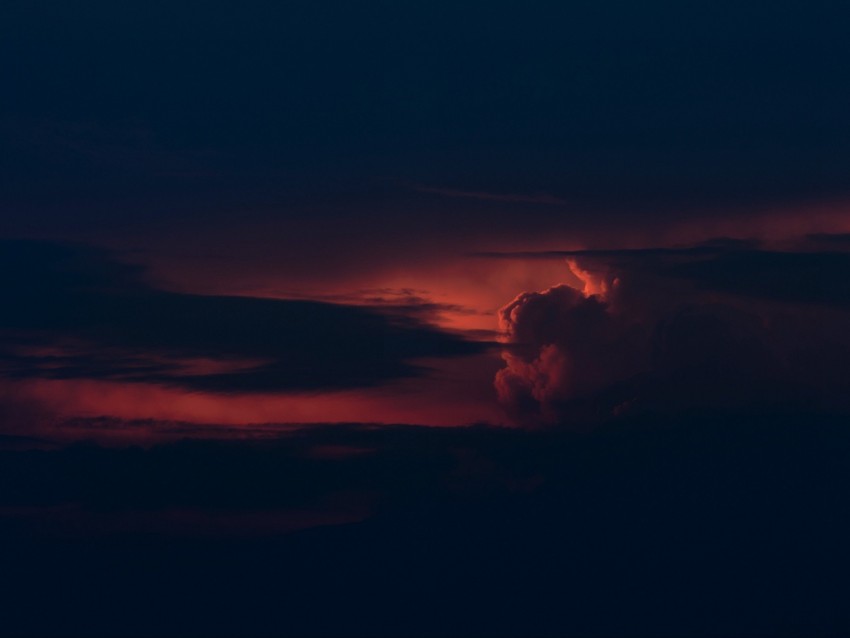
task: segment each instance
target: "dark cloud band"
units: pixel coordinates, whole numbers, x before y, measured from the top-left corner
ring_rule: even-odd
[[[0,326],[5,374],[16,377],[87,378],[163,383],[195,389],[225,392],[324,389],[366,386],[425,373],[413,361],[425,357],[451,357],[481,352],[487,345],[441,331],[419,320],[417,307],[406,316],[399,307],[385,313],[378,308],[307,301],[195,295],[158,290],[144,283],[139,270],[116,262],[100,251],[34,242],[3,242],[0,258],[0,283],[5,297]],[[199,358],[218,362],[213,373],[193,373]]]

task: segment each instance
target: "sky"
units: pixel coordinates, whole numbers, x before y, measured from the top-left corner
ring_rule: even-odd
[[[568,409],[549,405],[583,399],[637,375],[657,375],[649,334],[682,312],[702,312],[710,322],[731,311],[783,324],[784,335],[754,328],[752,336],[785,368],[787,385],[804,372],[791,359],[817,357],[813,349],[847,348],[842,332],[826,329],[804,345],[793,332],[821,321],[838,326],[844,317],[850,119],[842,6],[671,4],[652,11],[627,3],[533,4],[521,11],[510,5],[351,3],[198,3],[71,6],[13,2],[4,7],[2,137],[3,275],[9,297],[2,327],[2,382],[8,410],[47,423],[85,415],[227,423],[359,421],[459,425],[481,422],[508,426],[561,419]],[[522,309],[531,298],[565,317],[564,327],[513,325],[504,308]],[[639,323],[643,353],[620,353],[623,323]],[[624,290],[598,288],[586,276],[618,279]],[[810,400],[832,405],[836,396],[798,387]],[[565,327],[587,310],[592,327]]]
[[[0,461],[0,635],[564,636],[847,635],[850,468],[850,8],[845,2],[712,2],[175,1],[69,2],[5,0],[0,7]]]

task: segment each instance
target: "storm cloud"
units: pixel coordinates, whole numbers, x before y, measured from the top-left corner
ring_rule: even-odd
[[[494,381],[502,402],[523,422],[557,422],[561,420],[606,418],[634,410],[670,411],[700,408],[755,409],[811,408],[818,410],[846,410],[845,396],[850,370],[847,302],[850,254],[842,252],[813,252],[800,249],[772,250],[751,242],[732,242],[720,240],[692,247],[633,250],[570,251],[516,255],[520,258],[562,258],[583,291],[562,284],[540,292],[524,292],[499,311],[506,346],[503,354],[506,364]]]

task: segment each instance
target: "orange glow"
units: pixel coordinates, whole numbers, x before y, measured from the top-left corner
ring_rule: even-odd
[[[188,391],[149,384],[86,380],[36,380],[16,382],[14,394],[18,400],[32,402],[40,407],[37,429],[59,436],[55,426],[68,418],[109,416],[129,420],[146,419],[229,427],[251,424],[278,423],[302,424],[344,422],[388,423],[412,423],[437,426],[452,426],[485,421],[496,424],[504,423],[502,412],[495,404],[492,377],[499,365],[500,358],[496,354],[467,357],[467,361],[441,362],[422,362],[431,366],[438,366],[430,377],[398,381],[382,387],[331,392],[233,395]],[[147,426],[140,424],[127,431],[89,432],[92,437],[138,439],[156,436],[156,423]],[[64,432],[71,438],[78,438],[83,432]],[[27,433],[33,433],[32,423],[26,423]]]
[[[603,274],[592,272],[567,259],[486,259],[470,254],[479,251],[540,251],[591,248],[635,248],[692,244],[716,237],[761,239],[778,246],[814,232],[850,232],[849,206],[841,201],[780,210],[772,209],[738,218],[731,215],[692,217],[680,223],[667,222],[639,228],[624,220],[621,228],[608,225],[525,236],[506,240],[502,234],[449,238],[440,246],[391,247],[366,258],[355,250],[337,257],[339,262],[313,271],[234,255],[230,258],[178,256],[183,243],[179,233],[164,238],[175,248],[146,256],[152,284],[159,287],[191,293],[310,299],[372,305],[375,291],[386,291],[383,302],[390,311],[405,313],[448,330],[464,332],[468,337],[495,341],[498,337],[497,310],[521,293],[566,284],[589,295],[606,293],[610,284]],[[228,425],[252,423],[402,422],[444,426],[481,421],[505,424],[508,419],[496,399],[492,381],[502,361],[497,353],[428,363],[436,371],[435,375],[393,382],[379,388],[301,393],[233,395],[186,391],[149,384],[74,380],[44,380],[19,383],[16,391],[64,417],[110,415],[126,419],[145,418]],[[205,374],[256,364],[250,361],[222,363],[211,359],[186,360],[180,373]],[[262,240],[245,234],[244,244]],[[238,232],[265,230],[247,226]],[[418,301],[433,305],[417,310]]]

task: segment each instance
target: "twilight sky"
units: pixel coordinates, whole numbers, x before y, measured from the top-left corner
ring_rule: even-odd
[[[4,310],[0,318],[0,400],[6,430],[31,433],[77,417],[168,420],[231,425],[271,422],[404,422],[430,425],[575,423],[646,410],[677,410],[699,406],[776,407],[776,402],[845,411],[850,215],[850,98],[845,8],[839,3],[818,5],[668,3],[648,10],[640,3],[534,3],[521,9],[499,3],[254,3],[208,2],[68,5],[12,2],[2,8],[2,59],[0,231]]]
[[[7,636],[833,636],[850,635],[850,62],[850,3],[842,1],[480,0],[1,0],[0,5],[0,635]]]

